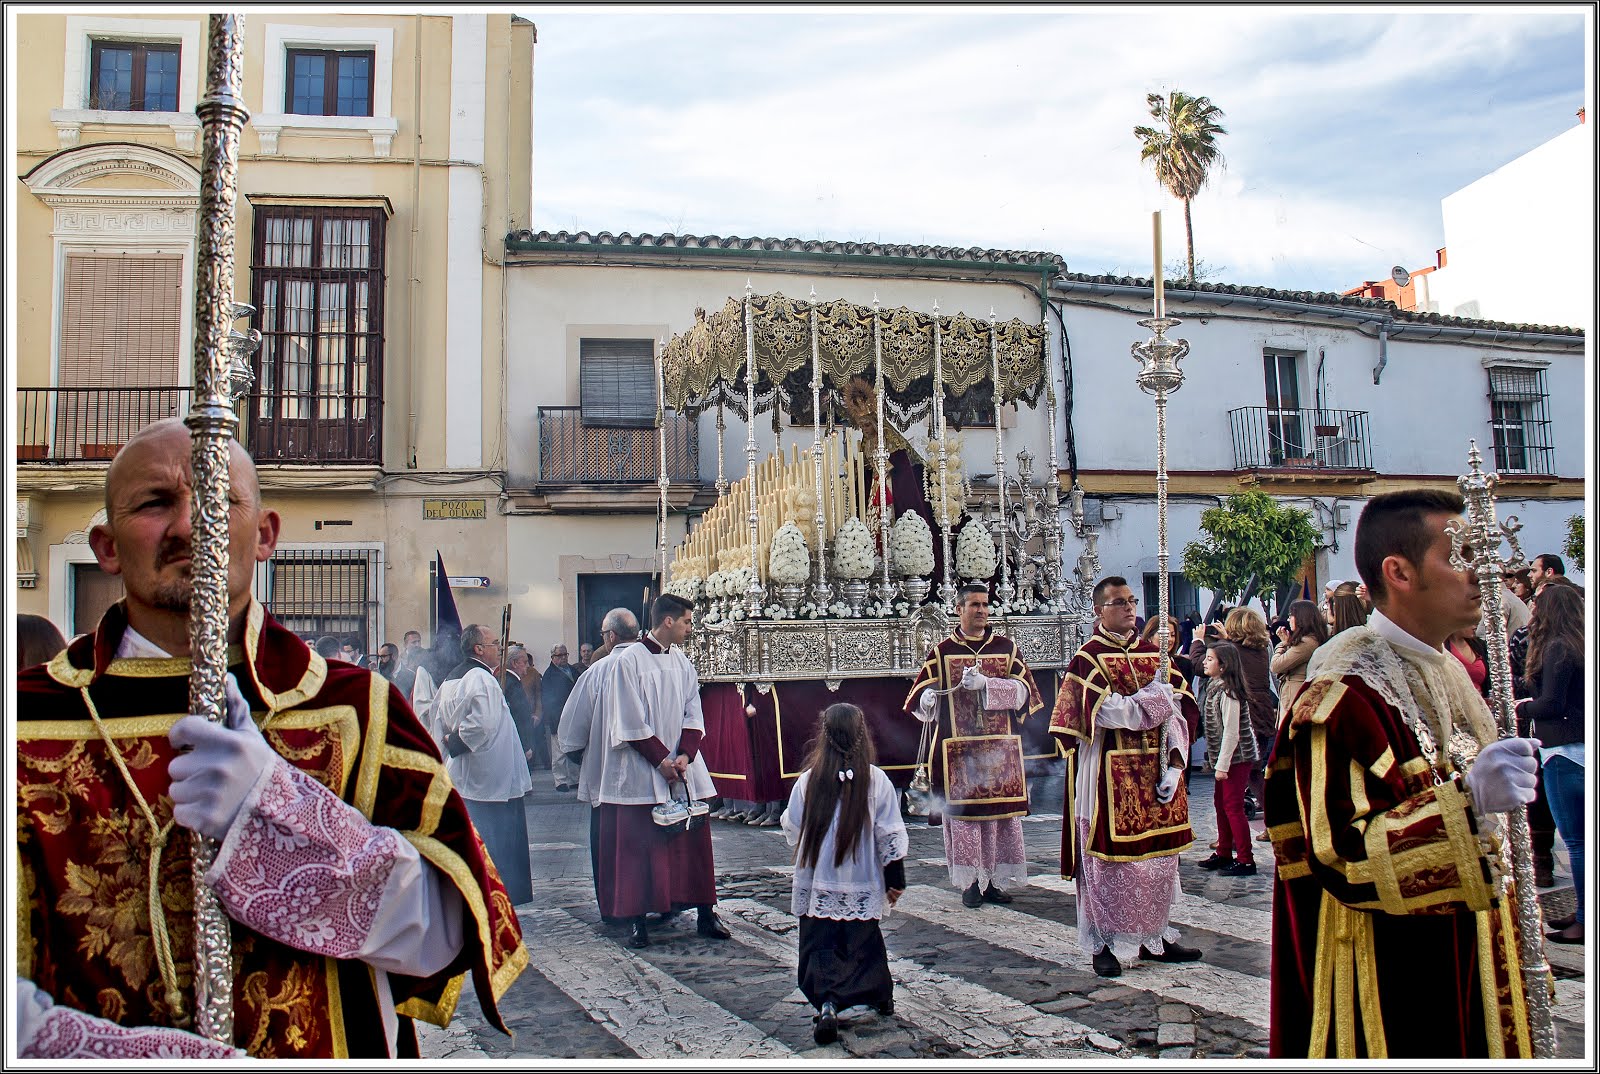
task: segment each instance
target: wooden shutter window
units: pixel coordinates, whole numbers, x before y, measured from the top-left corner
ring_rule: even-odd
[[[63,387],[170,387],[179,384],[182,317],[182,258],[177,256],[137,256],[69,254],[65,260],[58,386]]]
[[[580,403],[584,425],[620,427],[654,427],[657,395],[652,341],[648,339],[585,339],[580,342]]]

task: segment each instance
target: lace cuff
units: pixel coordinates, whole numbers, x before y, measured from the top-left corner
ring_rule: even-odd
[[[989,678],[985,687],[985,709],[993,711],[1011,711],[1022,707],[1028,703],[1028,691],[1025,684],[1014,679]]]
[[[185,1059],[227,1059],[243,1057],[244,1053],[230,1046],[179,1029],[153,1026],[127,1027],[71,1008],[54,1005],[49,996],[24,979],[18,979],[18,1057],[25,1059]]]
[[[336,958],[358,957],[377,916],[392,869],[403,853],[403,840],[395,830],[374,825],[322,784],[290,765],[274,765],[255,783],[206,878],[231,917],[264,935],[304,951]]]

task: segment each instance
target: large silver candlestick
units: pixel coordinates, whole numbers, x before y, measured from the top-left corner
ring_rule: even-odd
[[[954,614],[956,593],[951,550],[951,528],[956,520],[950,517],[949,504],[950,493],[949,452],[949,439],[943,405],[942,334],[938,304],[936,300],[933,305],[933,357],[934,361],[933,408],[935,436],[938,443],[937,470],[939,515],[943,568],[939,592],[940,600],[947,614]]]
[[[666,538],[669,483],[666,450],[665,427],[664,366],[665,340],[658,342],[656,361],[656,371],[658,398],[656,417],[658,456],[658,538],[659,590],[664,593],[667,583],[667,545]]]
[[[717,448],[717,476],[715,486],[719,500],[727,493],[729,485],[725,475],[724,467],[725,410],[723,400],[719,397],[717,405],[716,430]]]
[[[1490,668],[1491,702],[1502,738],[1519,734],[1511,687],[1509,641],[1504,613],[1502,580],[1505,573],[1525,565],[1516,534],[1522,527],[1514,515],[1502,523],[1497,520],[1494,493],[1499,476],[1484,472],[1475,439],[1469,446],[1469,472],[1457,480],[1466,505],[1466,524],[1452,521],[1445,527],[1452,540],[1451,564],[1458,570],[1474,570],[1480,585]],[[1532,847],[1526,807],[1520,806],[1506,816],[1516,900],[1513,907],[1520,934],[1520,960],[1535,1058],[1552,1058],[1556,1053],[1556,1037],[1549,995],[1549,966],[1544,955],[1542,910],[1537,893]],[[1500,555],[1502,541],[1510,548],[1509,558]]]
[[[1167,340],[1165,332],[1182,321],[1164,316],[1164,309],[1158,301],[1162,314],[1136,323],[1152,330],[1154,334],[1148,341],[1132,345],[1132,354],[1141,366],[1136,380],[1141,389],[1155,396],[1157,455],[1158,567],[1158,644],[1160,648],[1158,682],[1166,682],[1170,663],[1168,610],[1169,604],[1167,487],[1166,452],[1166,414],[1167,396],[1182,386],[1184,375],[1177,363],[1188,354],[1189,344],[1186,340]]]
[[[880,306],[876,292],[873,298],[873,338],[876,385],[876,445],[874,461],[877,478],[877,499],[878,513],[877,534],[882,554],[881,601],[886,604],[893,600],[895,590],[890,580],[890,536],[887,504],[889,467],[889,455],[886,447],[884,394],[885,384],[882,360]]]
[[[238,421],[231,404],[229,332],[235,316],[234,287],[235,227],[240,133],[249,116],[242,99],[243,18],[235,14],[209,16],[206,94],[196,107],[202,135],[199,227],[195,274],[193,402],[184,422],[192,434],[192,562],[190,712],[220,723],[225,711],[228,636],[229,448]],[[196,833],[191,841],[195,942],[195,1030],[220,1042],[233,1043],[233,969],[229,920],[204,877],[215,861],[218,844]]]
[[[824,451],[822,439],[821,396],[822,379],[817,314],[817,296],[814,287],[810,290],[809,311],[809,325],[812,356],[813,434],[812,452],[814,465],[816,503],[814,513],[817,546],[816,565],[816,576],[813,587],[813,597],[819,608],[826,608],[832,601],[832,585],[829,579],[825,529],[827,521],[824,492]]]
[[[747,421],[747,446],[748,513],[747,518],[750,561],[750,579],[745,596],[746,613],[753,617],[759,615],[763,606],[764,588],[758,570],[757,552],[759,523],[759,506],[757,500],[757,449],[754,428],[756,412],[756,373],[752,297],[753,287],[747,278],[744,302],[745,339],[747,352],[746,387]]]
[[[1050,361],[1048,342],[1046,342],[1046,403],[1049,436],[1048,469],[1044,484],[1045,517],[1044,522],[1044,554],[1047,585],[1053,601],[1061,599],[1063,528],[1060,516],[1061,498],[1057,437],[1057,425],[1054,363]]]
[[[1000,580],[995,592],[1002,604],[1009,604],[1015,592],[1008,563],[1008,543],[1006,525],[1008,515],[1006,499],[1006,472],[1002,415],[1003,395],[995,312],[992,306],[988,316],[993,384],[992,398],[995,426],[995,478],[998,514],[1001,521],[998,550],[999,554]]]

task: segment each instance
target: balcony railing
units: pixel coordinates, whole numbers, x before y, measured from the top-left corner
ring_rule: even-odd
[[[250,424],[249,449],[259,463],[379,465],[381,461],[382,398],[377,395],[303,392],[299,393],[251,393],[246,411]]]
[[[584,425],[580,407],[539,407],[540,483],[554,485],[651,483],[657,479],[658,461],[657,429],[650,427],[605,427]],[[669,412],[666,418],[666,468],[669,481],[675,484],[699,482],[698,432],[695,422],[680,414]]]
[[[109,460],[134,432],[153,421],[186,414],[190,403],[190,387],[134,387],[130,388],[18,388],[18,462],[23,463],[66,464]]]
[[[1285,409],[1266,407],[1243,407],[1229,411],[1236,469],[1291,469],[1349,471],[1372,470],[1371,442],[1367,412],[1319,409]]]

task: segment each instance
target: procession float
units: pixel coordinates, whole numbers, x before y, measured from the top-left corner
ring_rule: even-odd
[[[993,629],[1014,639],[1036,677],[1047,707],[1024,726],[1025,753],[1035,763],[1057,755],[1046,730],[1058,676],[1080,644],[1092,614],[1089,596],[1099,568],[1095,533],[1084,524],[1081,490],[1063,496],[1058,476],[1055,379],[1043,324],[901,308],[753,293],[746,291],[663,344],[658,355],[661,406],[692,415],[715,410],[718,447],[717,500],[673,549],[666,545],[666,478],[662,477],[657,549],[667,590],[694,602],[696,630],[688,652],[702,678],[708,757],[723,795],[760,802],[782,799],[800,771],[819,710],[844,699],[865,710],[884,770],[903,787],[918,771],[919,726],[901,707],[928,650],[956,626],[956,589],[967,581],[990,584]],[[1042,475],[1029,451],[1007,452],[1004,407],[1044,411],[1050,448]],[[746,425],[746,473],[732,481],[724,472],[724,441],[729,411]],[[1070,577],[1062,564],[1068,529],[1083,545]],[[783,443],[786,416],[792,425],[810,425],[810,442]],[[774,437],[763,458],[755,428],[769,416]],[[989,431],[973,425],[992,425],[992,472],[981,472]]]

